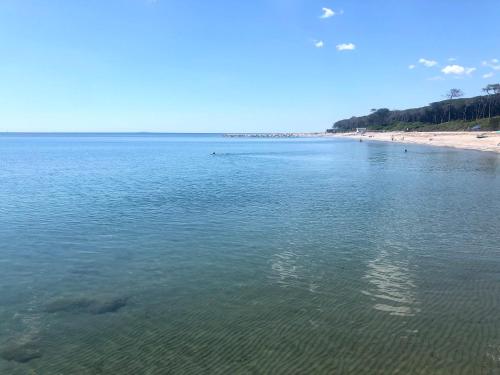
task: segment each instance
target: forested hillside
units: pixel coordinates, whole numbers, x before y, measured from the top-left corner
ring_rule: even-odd
[[[442,101],[432,103],[425,107],[402,110],[390,110],[386,108],[374,109],[370,115],[358,117],[354,117],[336,122],[333,128],[340,131],[348,131],[358,128],[367,128],[373,130],[420,130],[424,131],[435,130],[466,130],[477,124],[484,130],[500,130],[500,84],[492,84],[484,88],[485,95],[469,98],[460,98],[464,94],[458,89],[451,89],[447,94],[447,99]]]

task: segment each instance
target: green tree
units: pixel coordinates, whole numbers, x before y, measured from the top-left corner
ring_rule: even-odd
[[[487,85],[486,87],[481,90],[487,94],[488,110],[488,118],[491,118],[491,103],[490,92],[494,92],[493,88],[491,86],[493,85]]]
[[[451,120],[451,113],[452,101],[454,98],[458,98],[463,96],[464,94],[462,90],[456,88],[452,88],[445,95],[449,100],[450,101],[448,107],[449,111],[448,122],[452,121]]]

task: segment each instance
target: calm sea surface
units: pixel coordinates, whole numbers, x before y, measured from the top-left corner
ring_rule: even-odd
[[[262,374],[388,374],[500,374],[500,155],[418,146],[405,147],[396,144],[323,139],[230,139],[211,135],[0,135],[0,374]]]

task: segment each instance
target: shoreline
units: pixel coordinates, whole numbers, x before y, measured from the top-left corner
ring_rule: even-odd
[[[269,133],[263,132],[258,132],[254,133],[224,133],[223,136],[229,138],[304,138],[327,137],[331,136],[333,135],[325,132],[267,132]]]
[[[393,132],[367,132],[363,134],[350,133],[332,134],[333,137],[344,137],[354,139],[359,139],[369,141],[379,141],[392,143],[409,144],[423,145],[439,147],[449,147],[459,149],[474,150],[479,151],[500,153],[500,132],[490,131],[486,132],[415,132],[391,131]],[[478,138],[476,137],[483,134],[484,138]]]
[[[500,132],[491,131],[477,132],[464,131],[448,132],[437,131],[435,132],[408,132],[400,131],[378,132],[369,131],[363,134],[353,132],[341,133],[312,132],[294,133],[234,133],[224,134],[225,137],[234,138],[342,138],[359,139],[369,141],[378,141],[394,143],[423,145],[439,147],[449,147],[459,149],[471,150],[500,153]],[[480,135],[484,135],[484,138],[476,138]]]

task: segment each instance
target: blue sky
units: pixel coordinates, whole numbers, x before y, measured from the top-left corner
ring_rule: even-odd
[[[400,109],[423,105],[442,99],[445,92],[452,87],[461,88],[467,96],[478,95],[486,84],[500,82],[500,2],[496,0],[321,0],[256,0],[250,1],[184,0],[1,0],[0,8],[0,131],[164,131],[187,132],[290,131],[310,131],[323,130],[339,119],[368,113],[371,108]]]

